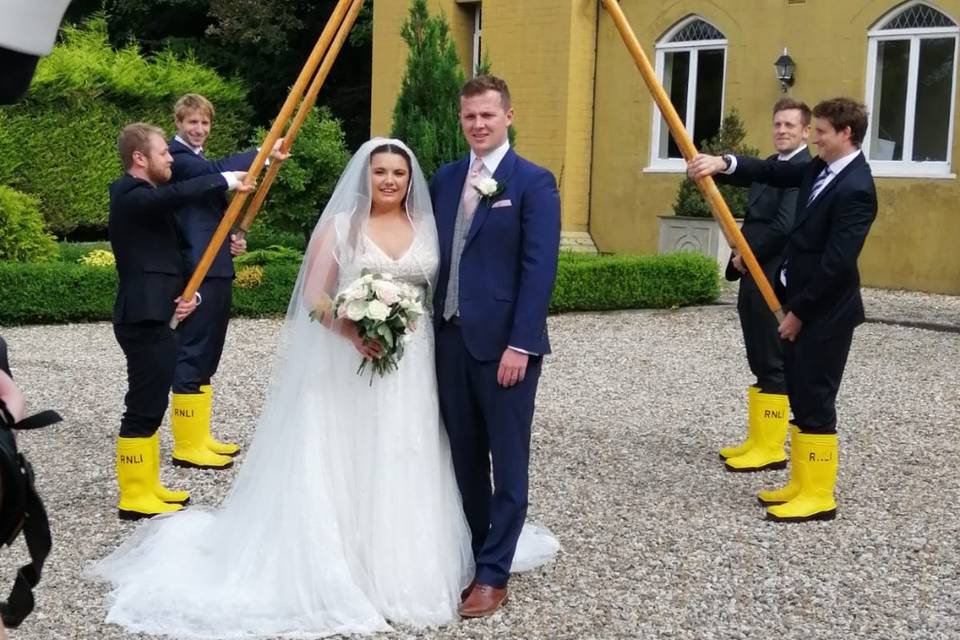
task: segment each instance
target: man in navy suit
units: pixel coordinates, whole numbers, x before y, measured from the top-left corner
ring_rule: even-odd
[[[231,235],[231,241],[221,246],[199,290],[203,303],[191,319],[179,326],[179,349],[173,387],[173,429],[175,445],[172,457],[175,465],[187,467],[225,469],[232,465],[232,456],[239,452],[239,445],[219,441],[211,435],[212,393],[211,380],[217,370],[222,353],[231,311],[234,271],[232,257],[246,251],[245,240]],[[204,96],[187,93],[177,101],[174,109],[177,133],[168,146],[173,157],[172,183],[227,171],[246,171],[255,159],[257,151],[253,150],[216,160],[206,160],[203,147],[209,137],[215,108]],[[224,193],[215,193],[187,204],[176,211],[176,219],[188,275],[196,268],[223,216],[227,203]]]
[[[229,172],[204,175],[172,185],[164,185],[170,178],[173,161],[160,129],[143,123],[135,123],[124,128],[118,140],[118,150],[126,172],[110,186],[109,237],[116,260],[118,288],[113,314],[114,334],[127,360],[128,386],[117,446],[117,472],[120,491],[119,514],[121,518],[134,519],[176,510],[189,499],[186,492],[168,490],[160,484],[157,430],[163,419],[174,374],[177,350],[176,336],[168,325],[172,316],[183,322],[197,307],[198,300],[182,301],[179,297],[186,282],[173,213],[176,208],[231,189],[250,191],[241,181],[246,174]]]
[[[520,157],[509,147],[508,130],[513,118],[509,89],[502,79],[482,75],[467,83],[460,94],[461,127],[471,150],[469,156],[439,168],[431,184],[441,255],[434,305],[437,328],[437,367],[441,412],[449,436],[456,475],[471,533],[476,566],[475,579],[464,593],[459,613],[465,617],[481,617],[495,612],[506,600],[510,566],[527,511],[529,450],[536,391],[543,356],[550,352],[546,318],[556,274],[560,236],[560,204],[556,181],[550,172]],[[494,483],[490,483],[491,461]]]
[[[823,101],[814,108],[814,140],[820,156],[806,165],[744,157],[699,155],[690,163],[689,174],[695,178],[724,172],[737,181],[766,183],[780,188],[799,187],[796,218],[775,283],[786,315],[778,330],[785,343],[785,369],[788,394],[797,432],[791,452],[791,481],[779,490],[760,492],[760,501],[768,506],[768,518],[777,521],[831,520],[837,512],[834,497],[838,455],[835,402],[855,328],[865,320],[857,261],[877,211],[876,189],[869,166],[860,149],[868,125],[866,107],[845,97]]]

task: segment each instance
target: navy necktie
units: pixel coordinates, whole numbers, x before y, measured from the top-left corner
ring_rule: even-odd
[[[826,166],[820,174],[811,189],[807,202],[807,206],[810,205],[823,189],[827,180],[832,173],[828,165]]]

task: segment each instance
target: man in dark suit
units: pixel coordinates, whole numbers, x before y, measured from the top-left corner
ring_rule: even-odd
[[[130,520],[177,510],[190,498],[184,491],[169,491],[161,485],[159,478],[159,445],[156,433],[166,410],[176,362],[177,340],[168,323],[173,316],[184,321],[197,307],[197,299],[185,301],[178,298],[186,282],[173,213],[177,207],[232,189],[248,191],[252,188],[242,184],[243,172],[205,175],[173,185],[161,186],[170,179],[172,160],[161,130],[148,124],[136,123],[123,128],[118,140],[118,150],[126,173],[110,185],[109,237],[115,257],[119,283],[113,315],[114,333],[127,360],[128,388],[117,446],[117,474],[120,491],[119,516]]]
[[[188,321],[178,327],[179,348],[173,386],[172,426],[175,444],[172,459],[177,466],[218,469],[231,467],[232,456],[239,452],[239,445],[219,441],[211,435],[212,393],[211,380],[217,370],[222,353],[231,311],[234,271],[232,258],[246,250],[245,239],[231,235],[231,241],[221,246],[199,290],[203,303]],[[200,94],[186,94],[179,99],[174,107],[177,135],[168,143],[173,159],[171,183],[175,184],[201,176],[230,171],[247,171],[258,152],[253,150],[216,160],[207,160],[204,155],[204,146],[209,136],[214,115],[214,106]],[[185,204],[176,211],[176,222],[189,277],[195,269],[221,221],[227,205],[225,195],[219,191]]]
[[[820,102],[814,109],[814,140],[820,156],[806,166],[744,157],[699,155],[690,162],[689,173],[694,178],[726,172],[736,179],[766,183],[779,188],[799,187],[796,218],[775,283],[786,315],[778,330],[785,343],[785,367],[787,387],[797,432],[791,452],[791,480],[782,490],[761,492],[759,499],[768,506],[768,519],[779,521],[827,520],[836,516],[834,495],[838,456],[835,402],[855,328],[865,320],[857,261],[877,211],[876,192],[871,170],[860,149],[867,127],[867,112],[863,105],[843,97]]]
[[[734,251],[726,268],[726,278],[731,281],[740,280],[737,307],[749,366],[756,380],[748,389],[748,432],[745,441],[738,446],[721,449],[720,454],[730,471],[746,472],[787,467],[784,446],[788,425],[789,405],[783,363],[783,348],[776,321],[739,255]],[[758,182],[750,185],[747,211],[742,227],[742,232],[769,281],[773,282],[795,217],[798,188],[777,188]],[[773,139],[777,153],[766,159],[804,165],[811,160],[807,145],[812,114],[807,104],[789,98],[783,98],[775,104],[773,111]],[[726,176],[720,174],[717,181],[725,181]]]
[[[441,258],[434,301],[437,330],[437,366],[440,407],[449,436],[456,475],[471,532],[476,568],[475,579],[464,593],[459,613],[464,617],[483,617],[496,611],[506,599],[510,567],[527,510],[529,450],[536,391],[543,356],[550,352],[546,316],[556,274],[560,236],[560,201],[552,173],[520,157],[509,146],[508,129],[514,115],[506,83],[499,78],[483,75],[465,84],[460,96],[461,127],[471,149],[469,156],[440,168],[432,180],[431,194],[436,214]],[[490,484],[491,461],[494,483]]]

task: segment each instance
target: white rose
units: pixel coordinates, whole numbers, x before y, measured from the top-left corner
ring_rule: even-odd
[[[362,276],[359,281],[361,283],[367,285],[373,282],[374,278],[373,274],[369,274]]]
[[[356,286],[358,287],[353,287],[347,291],[345,298],[349,301],[365,300],[367,296],[367,292],[366,288],[361,286]]]
[[[383,280],[373,282],[372,288],[378,299],[387,305],[392,305],[396,303],[400,300],[400,290],[396,285],[391,282]]]
[[[492,178],[484,177],[475,181],[474,186],[484,197],[489,197],[496,193],[499,186],[496,180]]]
[[[366,311],[366,317],[379,322],[385,321],[390,313],[389,307],[378,300],[373,300],[368,305]]]
[[[351,300],[346,307],[346,316],[352,321],[356,322],[361,320],[368,315],[368,304],[363,300]]]

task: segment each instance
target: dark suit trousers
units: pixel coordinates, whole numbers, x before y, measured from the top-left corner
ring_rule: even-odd
[[[207,278],[201,285],[199,291],[203,301],[185,321],[178,326],[179,346],[173,389],[174,394],[197,394],[201,385],[208,384],[216,372],[222,355],[232,303],[232,278]]]
[[[436,350],[440,407],[450,442],[454,466],[466,517],[471,530],[473,551],[476,563],[476,581],[501,588],[506,585],[519,536],[526,517],[528,501],[528,473],[531,427],[542,358],[531,355],[524,380],[507,390],[496,384],[499,361],[483,362],[475,360],[466,348],[459,325],[443,321],[438,333]],[[491,459],[494,482],[491,487]]]
[[[783,342],[779,336],[777,320],[767,305],[758,289],[749,275],[745,275],[741,280],[737,307],[741,325],[748,362],[752,373],[756,378],[756,385],[763,393],[778,394],[786,394],[787,390],[784,369]]]
[[[177,352],[177,337],[165,321],[147,321],[145,322],[114,325],[114,334],[127,360],[128,390],[125,397],[125,409],[121,422],[120,437],[150,437],[156,432],[162,422],[168,403],[168,397],[173,379]]]
[[[825,334],[815,329],[802,329],[794,342],[785,341],[784,345],[785,367],[789,399],[794,417],[794,422],[803,433],[831,434],[836,432],[836,417],[835,402],[852,341],[853,327]]]

